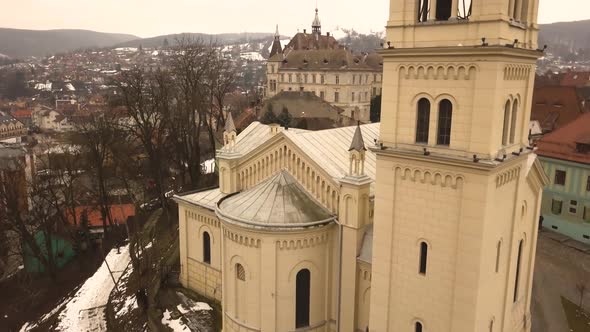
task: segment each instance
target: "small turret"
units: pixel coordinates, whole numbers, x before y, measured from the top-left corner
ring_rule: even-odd
[[[312,31],[314,34],[321,35],[321,22],[319,18],[318,10],[317,6],[315,10],[315,15],[314,19],[312,23]]]
[[[229,111],[225,126],[224,135],[223,133],[224,139],[224,147],[227,151],[231,151],[234,147],[236,142],[236,138],[237,134],[231,111],[230,113]]]
[[[358,176],[356,177],[364,176],[364,171],[365,153],[366,149],[364,143],[360,126],[358,123],[349,150],[349,176]]]

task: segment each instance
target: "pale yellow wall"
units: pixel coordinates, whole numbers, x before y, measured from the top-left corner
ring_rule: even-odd
[[[221,226],[219,220],[212,211],[194,206],[189,206],[181,203],[179,206],[180,249],[181,269],[181,282],[183,286],[194,290],[203,295],[214,299],[221,300],[222,296],[221,277],[221,263],[222,259],[221,254]],[[211,244],[211,263],[208,264],[203,261],[203,232],[209,232]]]
[[[364,262],[359,262],[357,272],[356,302],[357,317],[356,322],[356,330],[364,332],[369,325],[370,300],[371,298],[371,265]]]
[[[276,331],[295,331],[295,280],[297,272],[307,267],[311,273],[310,327],[315,327],[309,331],[327,331],[330,318],[328,313],[330,293],[328,267],[333,258],[330,249],[335,227],[330,227],[290,233],[274,233],[256,232],[224,223],[224,254],[225,260],[223,282],[226,295],[223,300],[225,316],[224,330],[231,331],[245,330]],[[235,267],[236,263],[242,264],[246,272],[246,282],[236,280]]]

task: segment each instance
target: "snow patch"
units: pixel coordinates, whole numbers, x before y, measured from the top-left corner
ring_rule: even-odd
[[[170,310],[166,310],[163,315],[163,317],[161,321],[162,324],[168,327],[174,331],[175,332],[180,332],[185,331],[190,332],[190,330],[182,321],[180,317],[176,319],[172,319]]]

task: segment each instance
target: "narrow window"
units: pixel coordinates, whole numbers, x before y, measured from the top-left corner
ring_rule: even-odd
[[[588,176],[586,186],[586,191],[590,191],[590,176]]]
[[[325,98],[325,92],[324,91],[320,91],[320,97],[323,101]]]
[[[519,285],[520,270],[521,266],[521,262],[523,246],[523,240],[520,240],[519,245],[517,257],[517,263],[515,276],[515,280],[514,295],[513,302],[516,302],[518,297]]]
[[[420,247],[420,258],[419,273],[422,274],[426,274],[427,266],[427,265],[428,246],[425,242],[421,242]]]
[[[554,184],[559,185],[565,185],[566,179],[566,172],[562,170],[556,170],[555,173]]]
[[[577,214],[577,210],[578,202],[575,200],[570,200],[570,204],[569,211],[571,214]]]
[[[355,92],[352,92],[352,102],[356,101],[355,100]]]
[[[494,325],[494,321],[493,318],[490,322],[489,327],[489,332],[493,332]]]
[[[500,261],[501,253],[501,249],[502,241],[499,241],[497,244],[497,252],[495,268],[495,272],[498,273],[499,271]]]
[[[502,144],[503,146],[507,145],[508,141],[509,126],[510,112],[510,103],[511,102],[507,101],[504,112],[503,128],[502,137]]]
[[[448,21],[452,14],[451,12],[452,10],[452,0],[439,0],[437,1],[436,10],[436,20],[443,21]]]
[[[415,332],[421,332],[423,331],[423,327],[422,323],[418,322],[416,322],[415,325]]]
[[[417,119],[416,134],[416,143],[428,143],[429,133],[430,111],[430,102],[427,98],[423,98],[418,101]]]
[[[339,75],[336,75],[335,80],[335,84],[338,84],[336,85],[340,84],[340,80]]]
[[[511,124],[510,127],[510,142],[512,145],[515,141],[516,127],[517,121],[518,105],[518,101],[516,100],[515,99],[514,104],[512,110]]]
[[[583,215],[583,220],[588,223],[590,223],[590,207],[586,206],[584,206]]]
[[[339,92],[335,92],[334,95],[334,100],[337,104],[339,101]]]
[[[316,84],[316,74],[312,74],[312,80],[313,84]]]
[[[288,74],[288,77],[289,83],[292,83],[292,74]]]
[[[296,280],[296,328],[309,327],[310,309],[310,288],[311,284],[310,275],[310,271],[307,269],[303,269],[297,273]]]
[[[325,76],[324,75],[320,75],[320,83],[323,84],[325,83]]]
[[[356,84],[356,75],[353,75],[352,80],[352,84]]]
[[[245,281],[245,270],[241,264],[237,263],[236,266],[236,277],[238,280]]]
[[[203,235],[203,262],[209,264],[211,263],[211,253],[210,236],[208,232],[204,232]]]
[[[563,203],[561,200],[553,199],[552,202],[552,206],[551,210],[553,214],[558,215],[560,215],[562,211],[562,207]]]
[[[437,144],[440,145],[450,145],[451,130],[452,122],[452,104],[449,100],[445,99],[440,102],[439,107],[438,131]]]

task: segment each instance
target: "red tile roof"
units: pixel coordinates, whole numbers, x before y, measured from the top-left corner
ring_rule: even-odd
[[[26,109],[20,109],[15,111],[11,114],[16,118],[31,118],[32,114],[32,110]]]
[[[83,211],[86,211],[88,217],[89,223],[89,227],[102,227],[103,223],[100,208],[95,206],[80,206],[75,208],[76,219],[79,224]],[[111,205],[110,210],[111,216],[115,224],[125,224],[129,216],[135,216],[135,208],[133,204],[123,204],[119,205]],[[70,215],[68,218],[71,223],[73,223],[73,219]]]
[[[547,135],[538,141],[538,145],[537,154],[541,156],[581,163],[590,164],[590,113],[586,113],[567,125]]]
[[[564,76],[561,81],[561,85],[564,86],[577,87],[581,86],[590,85],[590,72],[569,72],[564,75]]]
[[[531,116],[531,120],[538,121],[544,132],[549,132],[562,127],[574,120],[583,113],[583,110],[580,98],[575,87],[552,86],[539,87],[534,89]]]

